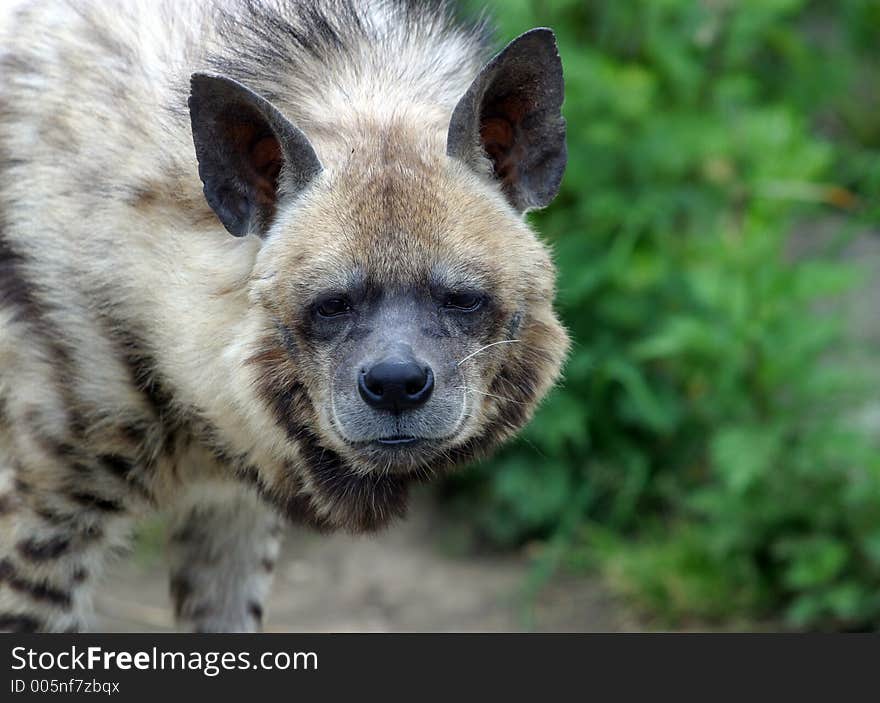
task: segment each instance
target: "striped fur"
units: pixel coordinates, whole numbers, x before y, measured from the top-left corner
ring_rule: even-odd
[[[484,454],[521,428],[558,376],[568,341],[553,311],[554,269],[548,251],[509,203],[489,167],[474,168],[446,155],[447,130],[453,110],[488,57],[485,27],[458,22],[444,2],[406,0],[143,1],[24,0],[0,11],[0,630],[78,630],[87,625],[89,593],[107,554],[124,546],[133,519],[159,508],[172,512],[172,597],[183,628],[214,631],[258,629],[278,540],[277,513],[325,529],[370,530],[404,513],[408,486]],[[359,273],[370,290],[418,289],[439,266],[490,289],[493,303],[474,329],[418,321],[450,358],[468,359],[454,368],[455,390],[461,413],[453,434],[392,461],[353,447],[338,430],[331,390],[340,359],[307,319],[309,295],[333,285],[341,272]],[[318,179],[294,202],[276,210],[267,236],[230,237],[203,197],[187,106],[190,76],[198,71],[229,76],[270,101],[308,137],[324,168]]]

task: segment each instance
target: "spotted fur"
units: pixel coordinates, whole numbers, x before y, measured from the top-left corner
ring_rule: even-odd
[[[554,269],[548,252],[520,215],[525,196],[510,197],[516,165],[490,166],[497,146],[459,158],[447,152],[447,132],[454,109],[490,56],[485,26],[460,22],[445,2],[325,0],[140,1],[21,0],[0,10],[0,631],[79,630],[88,624],[89,592],[108,554],[125,546],[132,520],[158,509],[171,512],[172,600],[182,627],[207,631],[259,629],[279,539],[278,515],[323,529],[373,530],[404,513],[408,487],[487,453],[522,427],[559,374],[568,340],[553,311]],[[454,434],[394,463],[353,447],[333,430],[327,346],[308,315],[310,297],[345,273],[367,292],[425,287],[439,267],[491,291],[481,324],[465,330],[460,366],[462,414]],[[307,137],[323,169],[296,197],[265,211],[262,236],[231,237],[205,199],[187,106],[192,74],[224,75],[264,98]],[[422,331],[442,343],[453,334],[444,323],[423,321]],[[492,140],[504,139],[504,129],[494,125]]]

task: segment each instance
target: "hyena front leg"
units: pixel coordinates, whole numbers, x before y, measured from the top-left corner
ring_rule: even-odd
[[[263,606],[271,585],[271,578],[280,547],[281,519],[270,507],[249,491],[236,485],[197,484],[191,488],[176,508],[170,536],[171,568],[171,593],[179,626],[189,631],[206,632],[252,632],[261,630]]]
[[[99,496],[91,485],[58,491],[59,486],[43,487],[21,471],[5,466],[0,468],[0,631],[12,632],[59,631],[78,631],[84,629],[91,612],[91,588],[99,572],[108,548],[121,545],[129,531],[129,522],[120,504],[111,499]]]

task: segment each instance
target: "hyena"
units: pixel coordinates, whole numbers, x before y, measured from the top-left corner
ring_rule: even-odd
[[[170,514],[171,596],[180,628],[201,631],[258,630],[284,519],[357,532],[376,529],[404,512],[408,487],[486,453],[520,429],[557,378],[569,341],[553,310],[555,270],[550,255],[522,215],[553,200],[566,163],[562,67],[552,31],[533,28],[491,57],[485,23],[465,23],[445,2],[332,0],[143,1],[27,0],[0,20],[0,459],[0,629],[74,631],[87,625],[89,594],[106,555],[124,547],[131,521],[157,508]]]

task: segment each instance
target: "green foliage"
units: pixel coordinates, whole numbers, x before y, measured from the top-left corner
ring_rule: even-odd
[[[790,252],[796,223],[834,220],[844,236],[857,225],[880,220],[880,112],[877,71],[880,4],[877,0],[693,2],[686,0],[505,0],[497,10],[505,38],[538,24],[556,28],[566,72],[570,160],[561,195],[550,209],[535,216],[535,224],[553,245],[560,268],[559,307],[576,343],[562,383],[518,442],[494,461],[462,474],[444,487],[447,499],[495,544],[508,547],[532,540],[564,540],[570,558],[598,559],[620,588],[667,623],[703,619],[782,618],[791,627],[859,628],[880,626],[880,451],[858,420],[878,381],[864,350],[853,349],[837,302],[862,279],[860,270],[834,256],[794,257]]]

